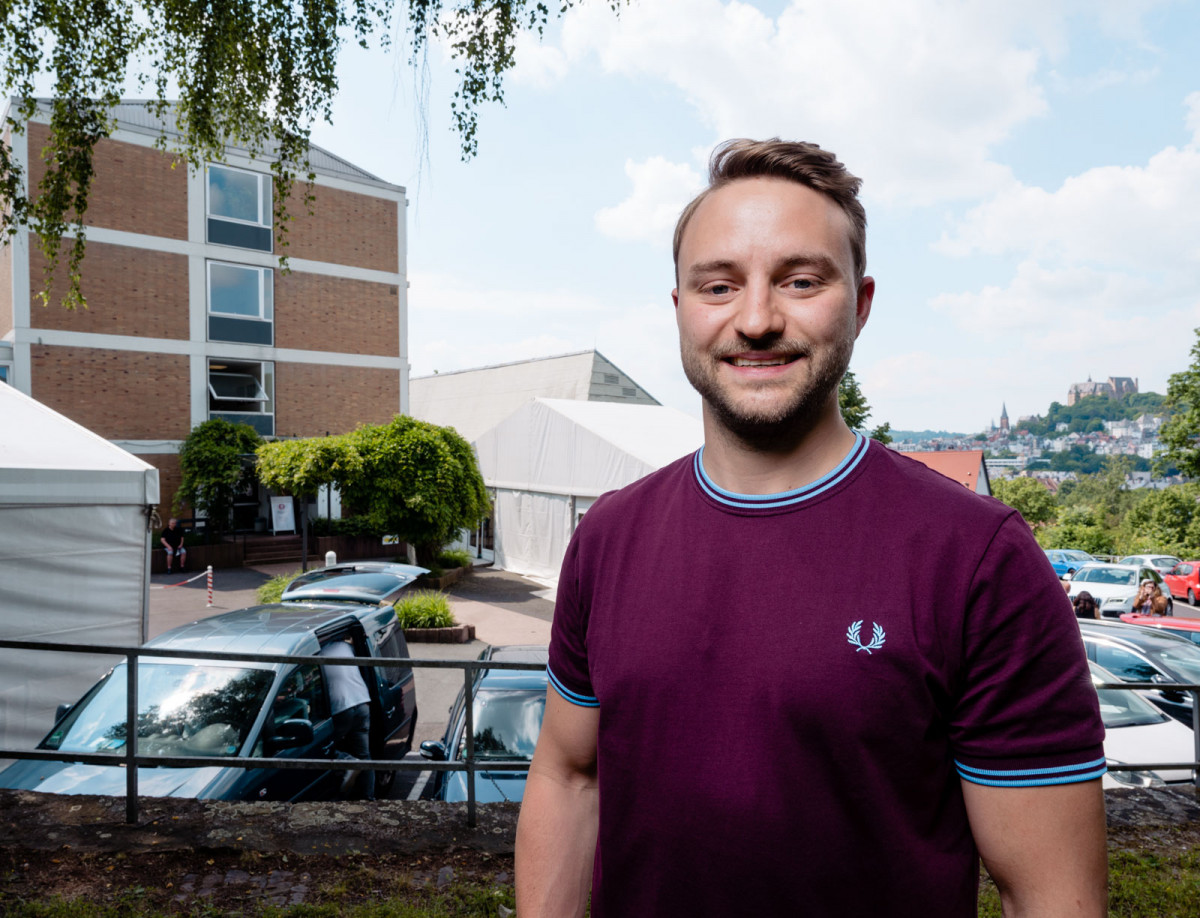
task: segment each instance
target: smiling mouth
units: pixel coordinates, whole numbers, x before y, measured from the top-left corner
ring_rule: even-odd
[[[770,367],[786,365],[799,359],[799,355],[780,355],[780,356],[756,358],[749,358],[741,356],[733,356],[724,358],[726,362],[736,367]]]

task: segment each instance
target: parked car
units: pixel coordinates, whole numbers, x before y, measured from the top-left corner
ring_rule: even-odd
[[[1128,624],[1157,629],[1188,640],[1195,644],[1200,645],[1200,619],[1194,619],[1175,617],[1150,616],[1128,613],[1120,616],[1121,621]]]
[[[1046,555],[1059,578],[1073,573],[1085,564],[1096,560],[1093,556],[1081,550],[1059,549],[1045,550]]]
[[[1101,716],[1105,727],[1104,752],[1109,764],[1135,765],[1139,763],[1180,763],[1197,761],[1192,730],[1170,717],[1132,690],[1098,688]],[[1105,787],[1142,786],[1192,783],[1194,773],[1188,769],[1173,769],[1159,772],[1143,770],[1133,772],[1109,771],[1102,780]],[[1093,662],[1089,662],[1093,684],[1114,684],[1123,681]]]
[[[1174,556],[1159,554],[1145,554],[1128,556],[1120,559],[1117,563],[1154,567],[1161,574],[1165,575],[1180,563],[1181,559]]]
[[[528,772],[504,770],[503,762],[530,762],[540,731],[546,702],[547,672],[543,670],[486,670],[476,677],[472,687],[475,760],[485,767],[475,772],[475,795],[478,802],[521,801]],[[421,744],[421,755],[433,761],[462,761],[466,758],[465,688],[451,709],[446,733],[441,741],[426,741]],[[487,648],[478,659],[505,662],[548,663],[548,647],[536,645],[507,645]],[[467,800],[466,772],[436,772],[435,798],[452,802]]]
[[[382,562],[348,562],[312,570],[295,578],[286,586],[281,596],[281,601],[335,601],[377,604],[393,604],[410,584],[422,574],[428,572],[426,568],[405,564]]]
[[[1189,605],[1195,606],[1200,596],[1200,561],[1182,561],[1164,575],[1164,581],[1168,586],[1173,597],[1186,598]]]
[[[226,756],[334,759],[333,726],[322,666],[158,657],[149,652],[138,663],[137,753],[146,756],[192,756],[212,759],[214,764],[196,767],[138,767],[139,794],[229,800],[299,800],[332,797],[337,795],[344,772],[265,767],[250,769],[221,765]],[[292,601],[241,609],[172,629],[146,643],[146,651],[160,649],[258,654],[316,655],[324,644],[349,639],[365,663],[360,669],[371,696],[371,757],[400,758],[410,749],[418,717],[412,668],[371,662],[372,657],[408,657],[408,649],[393,609],[361,603]],[[0,773],[0,787],[66,794],[123,795],[126,773],[120,759],[126,747],[126,663],[120,663],[73,705],[61,705],[54,727],[37,748],[68,753],[112,754],[113,765],[20,760]],[[379,771],[376,792],[386,797],[395,772]]]
[[[1127,624],[1080,620],[1079,626],[1089,660],[1098,664],[1123,681],[1200,684],[1200,648],[1185,639],[1160,631]],[[1165,712],[1189,727],[1192,722],[1193,696],[1189,691],[1173,689],[1157,689],[1147,691],[1146,697]]]
[[[1158,584],[1167,598],[1167,615],[1173,614],[1173,601],[1161,574],[1152,566],[1123,565],[1093,562],[1078,569],[1070,579],[1068,594],[1073,601],[1079,592],[1089,592],[1096,601],[1104,618],[1119,618],[1121,614],[1132,611],[1133,602],[1142,580],[1149,579]]]

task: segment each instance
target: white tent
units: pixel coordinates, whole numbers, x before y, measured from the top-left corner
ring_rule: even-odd
[[[498,567],[546,579],[556,579],[568,541],[579,518],[599,495],[626,485],[698,448],[704,439],[700,420],[666,406],[535,398],[474,441],[485,483],[495,492],[495,562]]]
[[[148,512],[159,500],[158,470],[8,385],[0,385],[0,638],[90,644],[139,644],[145,639],[148,611],[149,551]],[[0,649],[0,744],[7,748],[29,748],[47,732],[57,703],[75,701],[93,680],[117,662],[115,657],[41,652],[24,653]]]

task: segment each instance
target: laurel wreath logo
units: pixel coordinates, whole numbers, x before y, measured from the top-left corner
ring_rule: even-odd
[[[881,648],[885,642],[886,636],[884,629],[877,623],[873,623],[872,637],[869,643],[863,644],[860,639],[860,630],[864,620],[859,620],[850,625],[847,632],[847,641],[851,644],[856,646],[856,651],[866,651],[870,656],[873,651]]]

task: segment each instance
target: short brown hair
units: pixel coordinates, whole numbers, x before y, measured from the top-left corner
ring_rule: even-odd
[[[866,271],[866,212],[857,196],[862,180],[851,174],[833,154],[812,143],[783,141],[778,138],[767,140],[733,139],[720,144],[711,154],[709,166],[709,185],[683,209],[676,226],[673,243],[673,255],[678,279],[678,259],[683,233],[698,207],[710,193],[736,180],[759,177],[775,177],[797,182],[827,196],[843,210],[850,222],[850,241],[856,277],[860,281]]]

